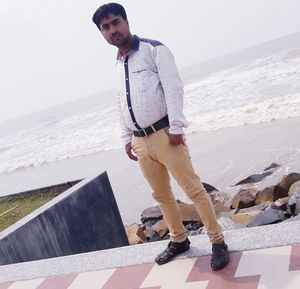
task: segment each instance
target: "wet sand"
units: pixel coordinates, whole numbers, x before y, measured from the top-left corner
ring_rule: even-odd
[[[187,141],[194,166],[203,181],[208,183],[223,191],[233,194],[240,188],[231,186],[249,175],[260,172],[273,162],[283,165],[275,171],[273,175],[257,186],[258,188],[271,184],[275,184],[283,175],[293,171],[300,172],[300,118],[291,118],[286,120],[275,121],[240,127],[223,129],[217,131],[203,132],[187,136]],[[123,149],[119,149],[48,164],[38,167],[33,167],[7,174],[0,174],[0,196],[19,192],[88,177],[107,171],[124,223],[129,224],[139,221],[140,215],[143,209],[154,204],[150,190],[140,171],[137,163],[128,159]],[[179,187],[178,187],[172,179],[172,183],[176,197],[184,201],[189,201]]]

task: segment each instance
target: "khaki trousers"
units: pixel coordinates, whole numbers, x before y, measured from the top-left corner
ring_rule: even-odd
[[[134,137],[132,141],[132,148],[138,158],[139,164],[144,175],[153,190],[153,197],[158,203],[169,228],[171,240],[175,242],[183,242],[186,238],[185,228],[182,223],[178,205],[171,190],[169,172],[173,175],[178,184],[187,195],[193,203],[204,225],[207,229],[208,235],[211,243],[221,243],[224,239],[221,228],[216,219],[214,208],[210,198],[207,193],[199,177],[195,172],[192,166],[191,160],[187,146],[180,145],[178,146],[170,146],[167,129],[162,129],[146,137]]]

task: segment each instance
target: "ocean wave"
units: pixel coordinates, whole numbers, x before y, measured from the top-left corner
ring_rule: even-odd
[[[203,131],[217,130],[223,128],[234,127],[271,121],[285,119],[293,117],[300,117],[300,94],[293,94],[291,95],[279,96],[256,103],[250,103],[240,107],[229,109],[220,109],[215,111],[198,114],[189,114],[190,125],[188,129],[188,133],[193,133]]]
[[[192,133],[246,125],[300,116],[300,54],[298,49],[290,49],[267,57],[255,60],[233,68],[218,72],[185,85],[185,113],[190,123],[187,133]],[[117,110],[112,100],[109,105],[106,103],[95,107],[94,101],[90,103],[90,108],[85,111],[65,114],[59,112],[57,119],[53,120],[53,111],[50,117],[44,121],[39,121],[33,126],[21,129],[10,129],[0,130],[0,174],[34,166],[39,166],[49,163],[92,154],[103,151],[116,149],[123,146],[120,135]]]

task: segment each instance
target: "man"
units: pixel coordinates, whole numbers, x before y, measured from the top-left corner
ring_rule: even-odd
[[[116,3],[110,3],[101,6],[93,15],[93,21],[97,26],[108,43],[118,48],[117,61],[118,87],[117,94],[122,136],[128,158],[138,162],[145,177],[153,190],[153,196],[158,203],[169,228],[171,241],[166,249],[156,257],[155,262],[160,265],[168,262],[177,255],[189,249],[190,243],[186,235],[181,219],[178,206],[170,187],[169,172],[173,175],[179,185],[193,202],[207,230],[212,246],[212,253],[211,266],[213,270],[218,270],[226,266],[230,260],[227,246],[224,242],[224,238],[216,218],[213,205],[197,174],[194,172],[183,133],[183,128],[189,126],[183,112],[183,86],[170,50],[160,42],[141,38],[131,34],[126,13],[123,7]]]

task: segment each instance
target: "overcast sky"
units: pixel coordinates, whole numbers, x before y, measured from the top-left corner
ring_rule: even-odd
[[[0,121],[62,103],[68,102],[115,87],[115,64],[116,48],[108,45],[91,20],[94,11],[102,4],[107,2],[92,0],[0,0],[0,97],[1,101],[0,112]],[[130,0],[118,2],[125,6],[132,33],[140,36],[159,40],[171,48],[178,66],[182,67],[237,50],[300,31],[300,0]]]

